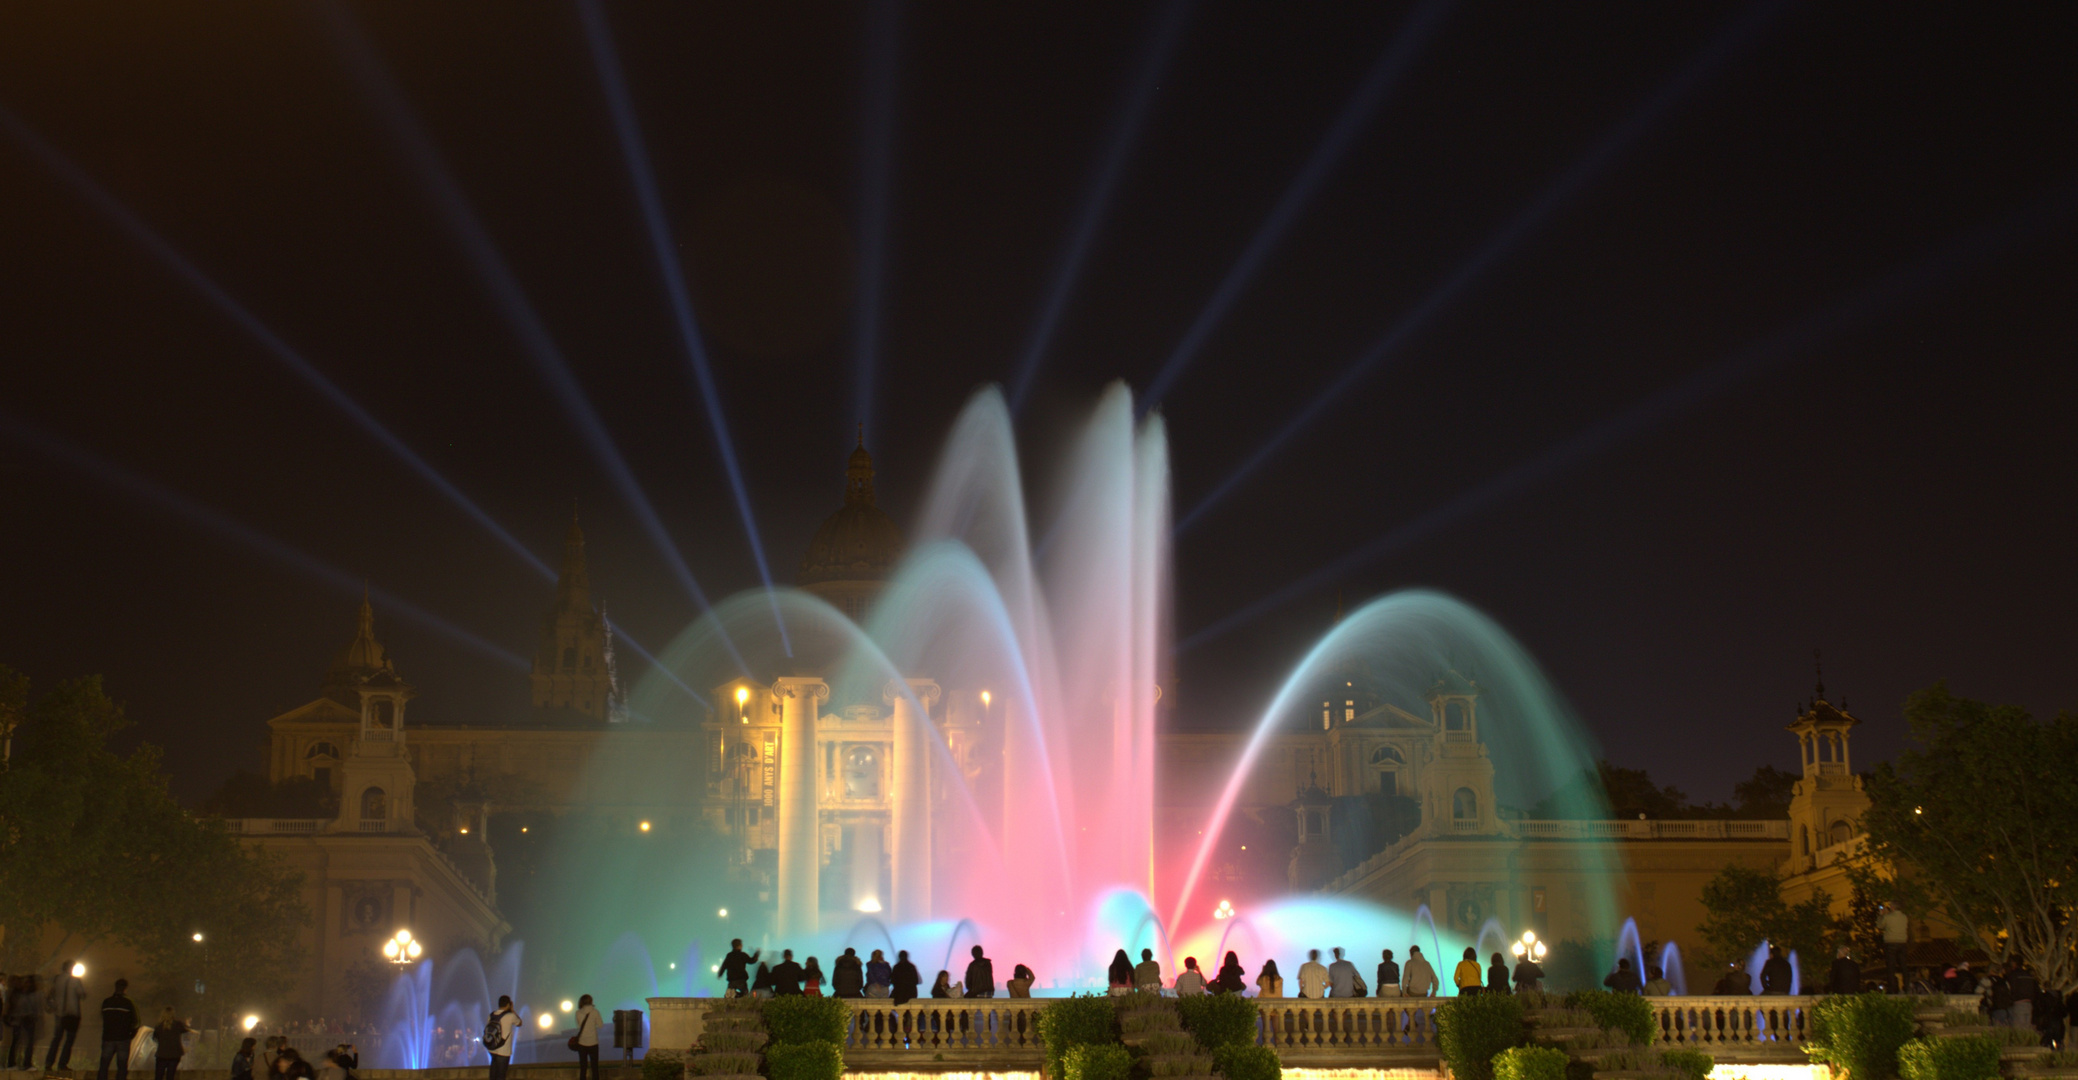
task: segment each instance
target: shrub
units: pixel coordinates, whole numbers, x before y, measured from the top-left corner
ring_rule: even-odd
[[[2033,1027],[1999,1027],[1987,1028],[1985,1033],[2003,1047],[2012,1048],[2040,1048],[2042,1044],[2040,1033]]]
[[[770,1045],[765,1051],[766,1073],[770,1080],[841,1080],[843,1069],[841,1046],[835,1042],[820,1040]],[[807,999],[833,1001],[843,1006],[842,999]]]
[[[1988,1021],[1984,1014],[1975,1010],[1945,1009],[1942,1022],[1945,1027],[1987,1027]]]
[[[761,1004],[761,1013],[772,1044],[800,1044],[814,1042],[826,1042],[841,1046],[847,1035],[852,1016],[851,1009],[844,1000],[831,997],[810,997],[803,995],[790,995],[764,1000]]]
[[[710,1030],[703,1032],[699,1048],[713,1053],[746,1052],[754,1053],[759,1050],[770,1040],[766,1032],[739,1030],[725,1031]]]
[[[1197,1041],[1188,1033],[1181,1031],[1164,1031],[1145,1035],[1138,1042],[1139,1048],[1148,1055],[1161,1056],[1192,1055],[1200,1049]]]
[[[1985,1034],[1915,1039],[1904,1043],[1896,1053],[1903,1080],[1995,1080],[2000,1074],[2001,1047],[1997,1040]]]
[[[2046,1068],[2057,1070],[2065,1070],[2078,1069],[2078,1051],[2067,1050],[2046,1053],[2037,1059],[2039,1065]]]
[[[1183,1028],[1191,1033],[1206,1051],[1216,1051],[1225,1046],[1238,1044],[1252,1046],[1256,1043],[1258,1031],[1258,1010],[1256,1002],[1236,994],[1208,994],[1177,998],[1176,1005]]]
[[[1524,1013],[1521,1002],[1511,994],[1480,994],[1449,999],[1436,1008],[1435,1017],[1439,1051],[1450,1066],[1453,1075],[1464,1080],[1491,1080],[1491,1060],[1501,1052],[1525,1043]]]
[[[1045,1050],[1048,1077],[1060,1080],[1065,1077],[1065,1057],[1073,1047],[1088,1045],[1116,1045],[1119,1039],[1119,1017],[1112,1001],[1108,996],[1090,994],[1054,999],[1040,1009],[1037,1022],[1037,1030]]]
[[[754,1053],[710,1053],[693,1056],[687,1063],[690,1072],[698,1076],[754,1074],[758,1071],[758,1055]]]
[[[684,1069],[683,1062],[675,1057],[646,1056],[641,1062],[641,1080],[682,1080]]]
[[[1063,1055],[1061,1080],[1129,1080],[1133,1063],[1131,1053],[1122,1045],[1086,1043],[1073,1046]]]
[[[1491,1063],[1494,1080],[1566,1080],[1567,1065],[1570,1059],[1564,1051],[1547,1047],[1522,1046],[1509,1049],[1494,1057]]]
[[[1898,1075],[1898,1049],[1915,1034],[1915,1005],[1911,999],[1869,992],[1852,995],[1834,995],[1822,998],[1809,1010],[1810,1039],[1806,1051],[1813,1060],[1831,1065],[1836,1073],[1845,1072],[1851,1080],[1887,1080]]]
[[[1531,1017],[1533,1023],[1540,1027],[1549,1028],[1589,1028],[1602,1026],[1595,1015],[1583,1009],[1570,1009],[1558,1008],[1539,1011]]]
[[[1714,1067],[1715,1062],[1711,1055],[1701,1050],[1671,1048],[1660,1051],[1659,1055],[1662,1066],[1685,1075],[1691,1080],[1705,1080]]]
[[[1636,1045],[1650,1044],[1657,1036],[1657,1024],[1650,1004],[1639,995],[1603,990],[1580,990],[1567,994],[1564,1004],[1567,1009],[1585,1011],[1593,1017],[1595,1026],[1621,1033]]]
[[[1281,1080],[1281,1060],[1271,1047],[1229,1043],[1218,1048],[1214,1053],[1216,1071],[1230,1080]]]

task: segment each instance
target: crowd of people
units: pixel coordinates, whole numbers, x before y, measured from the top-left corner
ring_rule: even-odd
[[[796,995],[888,999],[897,1005],[921,997],[922,976],[906,950],[897,950],[892,963],[881,949],[872,949],[868,958],[859,957],[855,948],[847,947],[833,962],[827,975],[814,955],[796,963],[792,949],[782,949],[777,964],[762,958],[762,949],[744,953],[742,940],[736,938],[715,972],[725,983],[727,996],[773,997]],[[962,978],[955,980],[950,970],[939,970],[927,991],[930,998],[994,998],[998,992],[994,964],[981,945],[974,945]],[[1020,962],[1002,986],[1008,998],[1028,998],[1036,977],[1030,968]]]

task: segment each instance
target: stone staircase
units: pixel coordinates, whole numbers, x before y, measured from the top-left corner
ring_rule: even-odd
[[[687,1070],[692,1076],[709,1080],[758,1080],[763,1048],[769,1040],[756,999],[747,997],[719,1000],[709,1008],[699,1041],[685,1058]]]
[[[1119,1015],[1122,1041],[1144,1057],[1150,1076],[1159,1080],[1211,1080],[1214,1058],[1200,1048],[1195,1038],[1183,1029],[1175,999],[1148,993],[1134,993],[1120,1000]]]

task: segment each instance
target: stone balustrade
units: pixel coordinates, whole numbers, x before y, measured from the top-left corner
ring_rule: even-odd
[[[1653,1007],[1658,1032],[1656,1041],[1706,1049],[1726,1060],[1739,1060],[1757,1051],[1799,1050],[1809,1039],[1809,1009],[1822,998],[1817,996],[1676,996],[1647,998]],[[1947,997],[1947,1008],[1973,1012],[1978,1008],[1975,995],[1956,995]]]

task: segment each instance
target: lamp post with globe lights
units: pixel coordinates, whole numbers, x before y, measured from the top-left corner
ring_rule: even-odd
[[[392,938],[386,941],[382,947],[383,954],[389,962],[402,966],[411,964],[419,959],[423,951],[421,943],[415,939],[408,929],[400,929]]]

